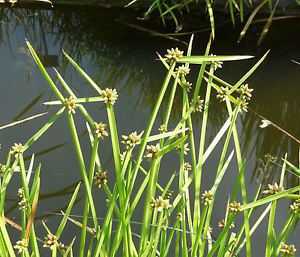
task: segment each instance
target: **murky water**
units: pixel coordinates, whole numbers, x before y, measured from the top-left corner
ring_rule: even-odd
[[[48,116],[8,129],[0,130],[1,158],[2,163],[7,152],[13,143],[26,141],[55,111],[55,106],[47,109],[41,104],[53,97],[50,89],[35,65],[26,48],[24,38],[29,39],[49,67],[55,66],[64,76],[78,96],[96,95],[70,66],[62,56],[61,49],[65,49],[87,72],[100,86],[117,88],[120,97],[116,105],[116,117],[120,134],[127,134],[135,130],[141,131],[146,123],[164,77],[165,69],[156,59],[156,51],[164,55],[166,48],[177,46],[185,50],[185,43],[150,35],[149,31],[134,28],[129,24],[136,23],[140,26],[149,27],[147,22],[136,21],[133,14],[118,10],[92,9],[82,10],[57,10],[51,11],[1,8],[0,53],[0,125],[45,111],[49,112]],[[266,174],[262,174],[259,161],[267,152],[278,158],[277,163],[281,164],[280,160],[287,151],[289,160],[297,164],[298,144],[281,132],[271,127],[259,129],[260,121],[257,115],[261,114],[300,139],[300,66],[291,61],[300,61],[300,22],[296,20],[275,21],[266,39],[260,47],[255,47],[264,22],[252,27],[241,44],[236,43],[240,30],[227,26],[219,26],[217,30],[217,38],[212,48],[214,54],[246,54],[255,55],[254,59],[226,64],[216,75],[231,83],[236,82],[268,49],[272,49],[266,60],[246,82],[254,89],[254,95],[250,105],[251,110],[238,121],[244,157],[247,161],[246,177],[250,199],[259,182],[278,181],[280,167],[273,165]],[[62,116],[57,122],[39,141],[29,152],[36,152],[36,163],[42,162],[41,189],[38,217],[48,219],[49,226],[55,227],[57,219],[51,217],[50,212],[58,212],[65,207],[76,182],[81,178],[73,147],[66,116]],[[214,99],[211,105],[212,112],[209,121],[209,138],[211,139],[226,119],[226,109]],[[6,206],[7,214],[12,219],[16,214],[16,195],[20,180],[15,176],[12,185],[9,189],[8,196],[11,200]],[[104,166],[109,172],[109,178],[114,178],[109,139],[100,146],[100,152],[104,161]],[[214,170],[221,149],[221,145],[205,165],[204,181],[211,185],[213,178],[208,170]],[[174,169],[178,169],[175,154],[166,157],[165,171],[160,180],[162,184],[166,183]],[[208,32],[195,33],[194,54],[203,54],[208,38]],[[266,237],[265,233],[267,225],[263,225],[254,235],[258,246],[253,248],[253,256],[261,256],[264,245],[258,242],[264,242]],[[88,104],[87,107],[98,121],[108,121],[102,104]],[[224,179],[220,194],[227,198],[235,176],[230,174]],[[225,202],[222,198],[215,200],[218,210],[213,218],[216,224],[224,216]],[[70,223],[70,230],[64,234],[66,243],[80,230]],[[287,206],[282,206],[277,218],[279,228],[287,215]],[[77,118],[79,135],[85,132],[84,123],[78,114]],[[82,136],[82,143],[85,150],[85,156],[89,156],[89,142]],[[99,214],[105,201],[105,195],[99,192]],[[203,26],[196,18],[189,29],[193,30]],[[297,183],[292,176],[287,176],[287,185],[293,185]],[[74,210],[74,214],[79,214],[83,201],[79,201]],[[181,98],[178,94],[176,105],[180,113]],[[171,118],[174,125],[178,117],[174,111]],[[200,115],[194,131],[202,125]],[[190,81],[195,81],[196,70],[190,76]],[[44,230],[37,231],[40,237],[44,237]],[[188,42],[188,36],[179,39]],[[150,29],[159,28],[155,23]],[[48,72],[53,73],[50,67]],[[135,219],[140,219],[138,214]]]

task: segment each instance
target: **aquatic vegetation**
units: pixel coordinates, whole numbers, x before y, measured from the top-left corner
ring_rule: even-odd
[[[296,177],[300,177],[300,168],[284,159],[279,183],[270,186],[263,192],[260,185],[254,196],[247,193],[244,174],[247,169],[247,162],[243,159],[237,123],[237,116],[246,114],[241,112],[245,100],[249,101],[253,92],[245,83],[267,56],[267,52],[237,83],[231,85],[214,75],[214,71],[227,61],[235,61],[252,58],[249,56],[210,56],[210,41],[203,56],[191,56],[192,38],[186,55],[177,48],[169,50],[164,58],[158,55],[162,65],[167,69],[167,73],[144,131],[139,134],[135,131],[126,136],[118,133],[118,122],[115,115],[115,106],[120,96],[114,88],[103,89],[64,51],[65,56],[70,63],[95,91],[97,96],[78,98],[58,71],[54,70],[56,76],[64,90],[60,90],[47,71],[30,43],[26,41],[29,50],[41,72],[58,99],[44,104],[52,108],[59,107],[58,111],[24,144],[15,144],[8,154],[6,163],[1,165],[0,218],[0,255],[15,257],[15,251],[23,256],[41,256],[40,252],[43,247],[51,251],[52,256],[117,256],[121,253],[125,257],[192,256],[236,256],[245,249],[247,256],[253,256],[251,236],[269,214],[265,256],[280,255],[295,255],[297,246],[287,244],[289,235],[294,229],[299,218],[299,185],[285,189],[283,185],[285,174],[288,166]],[[36,234],[35,216],[40,196],[40,164],[33,173],[34,163],[33,159],[27,164],[23,156],[59,118],[66,118],[69,126],[65,131],[71,135],[82,180],[76,187],[66,209],[62,212],[60,224],[56,230],[43,222],[45,230],[42,244]],[[21,198],[20,204],[21,228],[19,241],[13,242],[6,226],[5,210],[7,189],[11,186],[12,176],[19,176],[23,187],[18,192]],[[213,110],[210,106],[211,97],[217,97],[221,99],[227,114],[222,127],[207,146],[207,120]],[[214,224],[215,201],[218,197],[224,176],[234,177],[234,186],[227,189],[229,194],[228,203],[224,203],[223,218],[218,224]],[[179,171],[171,174],[168,182],[162,186],[159,175],[164,171],[162,167],[165,157],[177,151],[174,158]],[[101,151],[103,139],[110,142],[114,165],[114,170],[109,173],[109,181],[101,160]],[[108,123],[97,123],[92,115],[87,111],[85,104],[94,102],[103,105],[106,109]],[[279,228],[275,222],[277,201],[295,200],[286,211],[289,215],[283,227]],[[181,116],[173,129],[168,128],[170,115],[173,110],[175,93],[182,89]],[[91,155],[86,155],[78,131],[77,119],[80,115],[85,119],[88,132],[86,136],[90,143]],[[61,242],[62,233],[71,222],[80,227],[80,238],[73,240],[67,244]],[[74,219],[71,213],[79,192],[84,186],[84,205],[81,217]],[[187,89],[182,79],[189,70],[199,68],[199,75],[192,91]],[[217,148],[221,147],[220,158],[215,170],[205,166],[206,161]],[[203,172],[213,172],[216,176],[209,188],[203,189]],[[107,206],[101,206],[101,214],[97,213],[96,207],[99,202],[95,195],[101,189],[107,200]],[[202,119],[201,131],[195,131],[192,125],[196,110],[201,111]],[[143,206],[143,215],[139,222],[139,232],[133,225],[133,217],[139,206]],[[166,99],[168,107],[164,110],[163,124],[155,128],[159,110]],[[205,96],[200,96],[200,87],[205,87]],[[254,211],[260,212],[258,219],[252,215]],[[195,137],[200,134],[199,144],[195,144]],[[212,229],[217,226],[223,229],[216,232]],[[17,167],[21,168],[19,174],[15,172]],[[242,222],[235,221],[239,215]],[[236,165],[233,160],[234,156],[238,160]]]

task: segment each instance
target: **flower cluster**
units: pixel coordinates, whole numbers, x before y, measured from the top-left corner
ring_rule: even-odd
[[[264,157],[265,160],[263,160],[267,163],[272,162],[276,162],[277,161],[277,157],[275,156],[273,156],[269,154],[265,154]]]
[[[18,154],[22,154],[25,150],[24,146],[20,143],[19,144],[15,143],[14,144],[11,149],[11,153],[16,155]]]
[[[72,96],[68,97],[70,98],[65,98],[64,101],[64,105],[68,112],[69,113],[75,114],[76,113],[75,110],[78,106],[75,101],[75,98]]]
[[[247,100],[243,99],[241,102],[240,107],[242,111],[247,112],[248,112],[248,106],[249,102]]]
[[[150,203],[151,207],[153,208],[157,208],[157,211],[162,212],[160,211],[166,210],[171,207],[170,202],[169,204],[169,199],[163,199],[160,195],[159,197],[155,199],[153,197],[152,200]]]
[[[180,66],[176,69],[176,70],[178,74],[178,75],[180,78],[184,77],[189,74],[190,70],[189,68],[184,65]]]
[[[176,219],[180,221],[182,221],[182,215],[183,217],[182,212],[178,212],[176,216]]]
[[[209,205],[212,201],[213,199],[213,195],[211,190],[208,191],[204,190],[206,191],[202,194],[201,198],[201,202],[205,205]]]
[[[274,194],[282,192],[285,189],[281,186],[279,186],[276,182],[274,185],[268,184],[268,188],[262,192],[264,193],[262,194],[270,195],[274,195]]]
[[[188,147],[188,143],[187,143],[183,145],[183,151],[184,155],[187,155],[188,151],[190,151],[190,148]],[[179,154],[182,148],[181,146],[177,146],[176,149],[178,152]]]
[[[103,98],[105,103],[109,103],[113,105],[114,105],[117,99],[118,99],[118,95],[116,89],[114,89],[106,88],[105,90],[101,90],[101,95]]]
[[[162,134],[167,132],[167,125],[166,124],[162,124],[159,128],[158,131]]]
[[[295,256],[296,250],[295,245],[288,245],[284,243],[281,243],[280,248],[279,250],[282,255],[285,256]]]
[[[136,144],[140,143],[141,139],[141,133],[139,136],[136,131],[127,136],[123,135],[122,134],[122,138],[123,140],[121,142],[126,145],[127,150],[129,148],[133,148]]]
[[[108,132],[105,130],[107,126],[107,124],[103,123],[102,122],[98,123],[95,122],[94,124],[95,130],[95,134],[98,138],[102,140],[106,137],[108,136]]]
[[[53,248],[58,245],[58,241],[57,243],[58,238],[57,236],[52,234],[53,233],[49,233],[45,238],[44,236],[44,242],[43,247],[48,248],[50,248],[51,250],[55,249]]]
[[[244,84],[246,85],[240,85],[242,86],[238,89],[238,93],[240,93],[241,94],[243,99],[250,100],[252,96],[252,93],[254,89],[252,89],[248,87],[248,84]]]
[[[107,184],[107,172],[105,171],[97,171],[94,177],[95,183],[95,185],[99,188],[100,188],[105,185]]]
[[[240,212],[242,207],[241,203],[235,201],[229,204],[229,212],[236,214]]]
[[[6,170],[6,165],[0,163],[0,176],[1,178],[4,174]]]
[[[188,91],[186,92],[190,92],[190,91],[192,87],[192,83],[185,80],[184,81],[183,80],[181,84],[183,87],[184,88]]]
[[[295,213],[299,211],[300,209],[300,199],[295,200],[290,206],[289,209],[290,212],[294,212]]]
[[[145,158],[147,158],[149,160],[153,159],[153,158],[157,152],[158,153],[161,150],[160,147],[159,143],[155,144],[157,145],[147,145],[146,149],[147,151],[146,156],[145,154]]]
[[[188,172],[192,170],[192,167],[190,163],[186,162],[184,162],[183,167],[184,171]]]
[[[28,240],[24,238],[25,239],[22,239],[16,242],[15,246],[14,244],[14,249],[19,253],[17,254],[22,254],[28,247]]]
[[[18,203],[19,207],[19,211],[20,210],[24,211],[28,209],[29,205],[29,203],[27,199],[25,198],[24,198]]]
[[[226,224],[225,219],[222,219],[222,220],[218,222],[218,227],[222,229],[226,226]],[[233,221],[229,227],[230,228],[234,228],[235,226],[234,222]]]
[[[165,196],[166,199],[171,199],[172,196],[174,192],[173,190],[168,190]]]
[[[18,197],[22,198],[26,197],[25,196],[23,188],[19,188],[17,192]]]
[[[217,96],[217,100],[218,98],[221,102],[224,101],[225,101],[228,96],[229,88],[227,87],[223,87],[219,88],[222,89],[218,92]]]
[[[204,100],[200,99],[200,98],[199,96],[196,102],[195,109],[194,108],[193,112],[202,112],[203,110],[203,108]]]
[[[179,59],[180,58],[182,57],[184,52],[179,50],[176,46],[175,50],[174,48],[171,48],[171,50],[167,49],[167,54],[165,56],[169,61],[173,61],[177,62]]]
[[[223,68],[222,67],[223,62],[221,61],[212,61],[212,63],[215,71],[216,70],[219,68]],[[215,56],[217,55],[211,54],[211,56]]]
[[[250,100],[252,96],[252,91],[255,89],[250,89],[248,86],[248,84],[244,84],[246,85],[241,85],[241,87],[236,91],[241,94],[242,98],[241,106],[240,106],[242,111],[243,111],[247,112],[248,108],[248,105]]]

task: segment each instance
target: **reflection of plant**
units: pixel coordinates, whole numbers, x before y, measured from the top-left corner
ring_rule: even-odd
[[[215,37],[215,31],[216,23],[215,25],[216,15],[213,9],[221,8],[222,3],[216,3],[210,0],[201,1],[195,0],[182,0],[176,1],[156,0],[150,4],[149,2],[150,7],[144,15],[144,19],[148,17],[152,14],[156,15],[157,12],[165,26],[166,25],[168,18],[172,19],[176,27],[176,32],[178,32],[182,29],[184,24],[178,19],[184,16],[184,12],[191,12],[195,9],[203,7],[205,8],[209,17],[212,36]],[[271,0],[262,0],[254,3],[255,5],[251,2],[244,0],[237,2],[233,0],[229,0],[228,2],[224,1],[224,8],[227,8],[230,14],[232,24],[235,25],[239,16],[240,23],[245,24],[240,34],[239,41],[244,37],[255,17],[262,9],[262,13],[266,13],[269,17],[259,37],[258,44],[262,42],[266,35],[272,23],[277,6],[278,0],[275,5]],[[141,0],[133,0],[127,5],[131,5]],[[299,3],[298,0],[295,0],[295,8],[297,8]],[[246,16],[249,16],[247,21],[245,22]],[[176,36],[175,32],[173,35]]]

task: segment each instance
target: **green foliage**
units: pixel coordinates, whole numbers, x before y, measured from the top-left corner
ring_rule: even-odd
[[[42,246],[36,237],[34,221],[40,189],[40,173],[41,165],[39,165],[31,182],[31,174],[34,164],[33,156],[27,169],[23,156],[56,121],[62,114],[66,115],[84,186],[84,206],[81,220],[72,219],[71,213],[78,195],[80,183],[76,188],[66,209],[62,214],[62,219],[55,233],[51,233],[52,228],[43,223],[47,233],[43,245],[51,250],[52,256],[72,256],[75,239],[65,248],[59,241],[69,221],[81,227],[80,241],[77,256],[115,256],[121,251],[123,256],[129,257],[144,256],[205,256],[236,256],[245,246],[248,257],[252,256],[251,236],[270,212],[266,237],[266,247],[265,256],[277,255],[287,251],[294,252],[294,246],[285,244],[289,235],[293,230],[299,218],[300,200],[296,193],[300,190],[300,186],[283,190],[283,180],[288,166],[293,174],[299,177],[299,168],[287,161],[285,156],[279,185],[269,185],[269,189],[262,192],[267,195],[262,197],[260,185],[253,200],[249,202],[244,175],[247,170],[247,162],[242,157],[238,128],[236,124],[240,116],[246,111],[252,90],[243,84],[267,56],[267,52],[239,81],[232,85],[214,75],[215,70],[222,67],[223,61],[238,61],[251,58],[251,56],[210,56],[210,41],[203,56],[191,56],[193,37],[191,39],[186,57],[179,49],[170,49],[165,57],[159,57],[167,72],[157,99],[145,130],[139,134],[135,132],[127,136],[119,134],[114,107],[119,97],[116,90],[101,88],[68,54],[64,54],[71,64],[96,92],[96,96],[78,98],[56,69],[55,74],[65,90],[63,94],[52,80],[30,43],[25,41],[36,63],[55,94],[58,100],[44,103],[52,107],[59,105],[59,110],[40,130],[24,144],[15,144],[8,155],[6,164],[1,166],[0,195],[0,256],[15,256],[15,249],[24,256],[39,256],[39,250]],[[22,199],[20,203],[22,221],[19,241],[15,245],[7,231],[5,218],[6,191],[10,184],[12,176],[17,176],[15,170],[20,167],[20,175]],[[215,209],[214,203],[219,194],[225,176],[236,176],[235,187],[228,189],[230,197],[224,209],[224,219],[221,223],[222,231],[216,233],[211,231],[212,219]],[[214,110],[210,108],[210,101],[213,94],[224,103],[228,116],[223,125],[206,147],[207,123],[209,116]],[[108,187],[106,174],[102,168],[100,151],[102,140],[106,140],[109,135],[114,163],[114,175],[113,188]],[[215,178],[211,188],[203,188],[204,184],[202,173],[206,171],[205,162],[222,142],[222,147],[218,167],[214,172]],[[159,177],[164,158],[176,150],[179,158],[173,160],[178,162],[179,172],[171,174],[167,185],[161,185]],[[276,221],[277,202],[292,198],[296,200],[290,207],[290,215],[281,230],[277,232]],[[91,142],[91,154],[89,158],[83,155],[81,140],[77,132],[77,118],[80,114],[85,119],[88,132],[86,136]],[[108,124],[99,123],[89,114],[83,105],[98,101],[106,107]],[[174,129],[169,128],[170,124],[169,120],[173,107],[175,95],[182,91],[182,113]],[[144,209],[138,241],[133,239],[132,220],[138,204],[143,204]],[[104,191],[108,200],[108,206],[103,207],[101,214],[97,213],[94,195],[99,188]],[[190,64],[199,68],[198,77],[193,91],[186,87]],[[167,101],[167,107],[163,115],[163,124],[158,135],[153,132],[163,101]],[[194,131],[193,126],[195,115],[202,115],[202,131]],[[238,215],[242,215],[243,222],[237,225],[237,235],[230,230]],[[266,206],[257,220],[253,220],[252,215],[253,211],[260,211],[258,207]],[[205,100],[200,93],[200,87],[205,87]],[[195,144],[195,137],[200,133],[199,145]],[[90,215],[92,216],[92,226],[87,222]],[[170,188],[174,189],[174,197],[171,198]],[[237,160],[237,166],[233,166],[234,156]],[[125,151],[121,154],[122,145],[125,144]],[[93,187],[94,178],[98,187]],[[138,176],[142,182],[137,184]],[[186,161],[191,158],[191,165]],[[234,145],[229,144],[233,139]],[[238,202],[239,197],[243,203]]]

